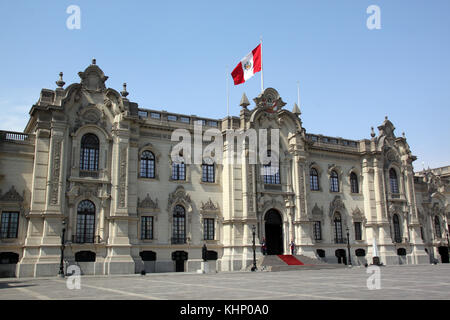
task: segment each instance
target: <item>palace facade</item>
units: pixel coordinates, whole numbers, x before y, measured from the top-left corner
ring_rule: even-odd
[[[28,277],[58,275],[63,241],[65,268],[74,264],[79,266],[83,274],[121,274],[147,272],[195,271],[201,269],[202,245],[207,245],[210,268],[220,271],[246,270],[253,262],[253,225],[255,229],[257,257],[261,257],[260,244],[264,238],[269,254],[290,254],[290,243],[294,240],[296,253],[324,260],[330,263],[347,263],[347,243],[349,243],[353,265],[371,263],[375,239],[381,262],[385,264],[413,264],[448,261],[449,193],[450,167],[414,173],[412,164],[415,159],[405,138],[394,135],[394,125],[386,118],[371,136],[357,141],[305,132],[298,106],[294,105],[292,112],[284,108],[286,104],[275,89],[267,88],[255,99],[252,107],[244,94],[239,117],[213,119],[141,108],[127,98],[126,85],[120,93],[105,86],[107,78],[94,60],[80,75],[81,81],[66,87],[61,74],[55,90],[42,89],[39,99],[31,108],[29,121],[23,133],[0,131],[0,210],[1,214],[0,272],[4,276]],[[175,144],[170,136],[176,128],[192,132],[199,120],[204,131],[215,127],[225,135],[227,129],[279,129],[279,171],[272,174],[259,164],[250,164],[244,155],[240,164],[218,163],[205,159],[203,164],[190,164],[172,160],[170,154]],[[223,148],[224,157],[235,150],[225,141]]]

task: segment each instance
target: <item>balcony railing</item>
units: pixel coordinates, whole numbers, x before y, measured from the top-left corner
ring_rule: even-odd
[[[86,177],[97,178],[99,177],[99,173],[100,172],[96,171],[80,170],[79,175],[79,177]]]
[[[347,244],[347,238],[335,238],[334,241],[335,244]]]
[[[72,243],[82,244],[85,243],[89,243],[98,244],[103,242],[103,241],[100,236],[96,236],[78,235],[72,235]]]
[[[4,131],[0,131],[0,141],[5,141],[22,144],[32,143],[34,139],[34,135],[18,132]]]
[[[180,237],[172,237],[171,239],[171,243],[174,244],[186,244],[186,238]]]

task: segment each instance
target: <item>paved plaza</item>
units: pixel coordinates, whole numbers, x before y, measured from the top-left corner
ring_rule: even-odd
[[[276,299],[280,300],[325,299],[429,299],[450,299],[450,265],[438,265],[390,266],[381,267],[381,289],[368,290],[367,281],[372,274],[366,273],[367,269],[363,267],[333,269],[272,272],[239,272],[210,274],[176,273],[118,276],[81,276],[81,289],[67,289],[66,280],[57,277],[49,278],[0,279],[0,299],[109,299],[141,299],[162,300],[170,299],[209,300],[213,299],[228,300],[242,299],[247,300],[263,300]]]

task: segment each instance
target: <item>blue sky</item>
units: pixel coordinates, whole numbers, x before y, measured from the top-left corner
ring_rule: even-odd
[[[78,72],[84,70],[94,57],[108,77],[107,86],[121,91],[123,81],[128,83],[129,98],[143,107],[215,118],[226,117],[226,97],[227,65],[230,72],[243,57],[259,44],[260,35],[263,39],[264,85],[277,89],[290,110],[297,99],[297,82],[300,80],[302,120],[307,132],[355,139],[370,138],[370,127],[381,125],[386,114],[396,127],[397,136],[405,132],[412,151],[418,157],[414,169],[421,169],[423,161],[426,167],[450,166],[450,0],[423,1],[384,0],[256,1],[75,1],[4,1],[0,1],[0,36],[2,47],[0,51],[0,106],[3,119],[0,130],[22,131],[28,119],[28,111],[37,100],[41,88],[55,89],[59,71],[63,71],[66,85],[79,81]],[[251,100],[260,93],[260,78],[258,74],[243,85],[234,86],[229,76],[231,115],[239,115],[239,101],[244,91]],[[68,5],[78,5],[81,10],[81,30],[69,30],[66,26]],[[378,5],[381,10],[381,30],[369,30],[366,26],[368,5]]]

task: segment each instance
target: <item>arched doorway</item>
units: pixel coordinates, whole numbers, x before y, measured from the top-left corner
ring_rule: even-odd
[[[282,219],[280,213],[274,209],[270,209],[265,216],[265,234],[267,250],[267,255],[274,255],[283,254],[283,244]]]
[[[444,263],[449,263],[449,248],[447,247],[442,246],[438,248],[438,251],[441,257],[441,262]]]

